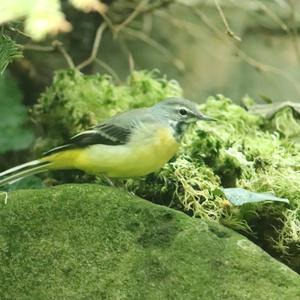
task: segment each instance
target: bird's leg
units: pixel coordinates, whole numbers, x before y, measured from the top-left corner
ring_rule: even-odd
[[[8,192],[4,191],[1,191],[0,193],[2,194],[3,192],[4,196],[4,204],[6,205],[7,204],[8,196]]]
[[[116,187],[116,186],[111,179],[107,176],[103,174],[103,177],[111,187]]]

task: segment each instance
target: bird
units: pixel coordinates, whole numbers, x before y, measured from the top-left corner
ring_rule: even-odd
[[[114,116],[85,131],[81,132],[70,138],[66,144],[47,151],[41,158],[14,167],[0,173],[0,186],[13,183],[25,177],[51,170],[79,169],[89,174],[105,176],[109,178],[128,178],[142,176],[155,172],[165,165],[176,153],[186,130],[190,125],[200,120],[213,121],[216,120],[205,115],[198,110],[196,104],[190,100],[177,97],[169,97],[150,107],[133,109]]]

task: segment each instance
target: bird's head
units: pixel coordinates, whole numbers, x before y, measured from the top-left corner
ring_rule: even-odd
[[[160,102],[153,107],[154,111],[155,111],[163,118],[168,122],[175,131],[178,136],[181,137],[188,125],[192,123],[195,123],[200,120],[209,121],[214,121],[216,120],[205,115],[198,110],[196,104],[189,100],[183,98],[179,98],[171,97],[173,98],[168,98]]]

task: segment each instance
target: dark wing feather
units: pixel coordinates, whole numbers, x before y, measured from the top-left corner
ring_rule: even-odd
[[[44,156],[50,155],[64,150],[80,148],[85,147],[92,145],[98,144],[115,146],[120,145],[124,145],[129,139],[131,133],[131,129],[120,126],[110,123],[105,123],[98,125],[92,129],[78,134],[74,136],[69,140],[68,144],[54,148],[44,154]]]
[[[97,126],[93,129],[89,131],[83,132],[71,138],[70,142],[75,145],[79,147],[83,147],[96,144],[111,145],[122,145],[126,143],[132,131],[128,128],[125,128],[117,125],[107,123],[109,124],[102,124]]]

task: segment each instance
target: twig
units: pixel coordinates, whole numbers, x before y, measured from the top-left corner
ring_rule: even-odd
[[[297,59],[298,60],[298,64],[300,64],[300,50],[298,42],[297,22],[296,17],[296,11],[295,4],[293,0],[289,0],[287,1],[290,7],[291,13],[291,18],[292,26],[290,32],[291,30],[291,35],[292,41]]]
[[[144,31],[148,36],[152,30],[153,24],[153,15],[151,14],[147,15],[144,15],[142,29],[143,33]]]
[[[68,54],[63,45],[63,43],[57,40],[56,40],[52,42],[53,47],[56,49],[62,54],[66,61],[69,67],[73,69],[75,68],[75,65],[70,55]]]
[[[108,16],[106,14],[102,13],[101,14],[101,15],[104,20],[107,24],[111,31],[112,32],[114,32],[115,28],[112,22]]]
[[[118,83],[121,83],[121,80],[115,71],[107,64],[103,61],[97,58],[96,57],[95,61],[98,65],[104,69],[114,77]]]
[[[131,4],[136,6],[131,7],[133,8],[133,12],[123,21],[119,24],[113,25],[112,22],[110,27],[113,33],[115,39],[117,37],[118,33],[119,33],[126,27],[138,16],[142,14],[148,14],[155,10],[160,9],[158,8],[164,7],[174,2],[176,2],[176,0],[166,0],[156,1],[154,4],[150,5],[146,5],[151,1],[147,0],[141,0],[138,5],[134,4]]]
[[[173,63],[176,68],[180,71],[184,71],[185,67],[184,63],[179,59],[173,56],[171,52],[156,41],[148,36],[142,32],[128,27],[124,28],[123,32],[142,41],[146,43],[152,47],[157,50],[162,54],[170,61]]]
[[[200,26],[192,22],[190,22],[181,18],[177,18],[163,11],[159,12],[155,12],[154,15],[164,19],[165,21],[169,22],[173,25],[177,27],[179,30],[183,30],[192,37],[195,38],[199,38]]]
[[[291,15],[290,19],[294,26],[290,27],[284,22],[281,19],[274,11],[270,9],[264,4],[259,1],[257,1],[258,3],[265,12],[275,23],[279,25],[281,29],[287,33],[290,36],[294,49],[299,65],[300,63],[300,50],[298,42],[298,38],[297,27],[296,17],[295,13],[296,9],[294,5],[294,1],[288,0],[286,5],[290,6]]]
[[[129,50],[128,55],[128,61],[130,73],[131,73],[133,72],[135,68],[135,64],[134,59],[131,52]]]
[[[282,76],[293,84],[298,94],[300,95],[300,87],[297,81],[291,76],[287,73],[273,66],[269,65],[263,63],[258,61],[251,57],[242,50],[234,43],[231,42],[231,44],[237,52],[237,53],[241,59],[242,59],[247,63],[255,68],[260,71],[268,72]],[[210,24],[209,18],[199,10],[195,8],[194,12],[200,17],[204,24],[210,28],[213,32],[223,40],[227,41],[229,40],[224,38],[224,33],[223,33],[216,28]]]
[[[287,33],[291,32],[290,31],[290,29],[288,27],[274,11],[266,6],[265,4],[258,0],[256,0],[256,2],[260,7],[275,23],[279,25],[281,29]]]
[[[89,57],[84,61],[81,63],[77,65],[77,69],[79,70],[91,64],[96,59],[100,45],[102,38],[103,33],[107,26],[107,22],[103,22],[98,28],[96,32],[94,41],[91,53]]]
[[[131,52],[127,46],[126,42],[123,40],[125,39],[119,38],[120,46],[121,46],[121,50],[127,55],[128,55],[128,61],[129,71],[130,73],[134,71],[135,66],[135,62],[133,56]]]
[[[177,2],[174,0],[164,0],[160,2],[158,2],[156,3],[150,6],[149,6],[143,10],[143,13],[149,13],[162,7],[165,7],[174,2]]]
[[[61,53],[65,59],[67,63],[70,68],[75,68],[75,65],[71,57],[67,52],[64,47],[62,42],[61,42],[57,40],[53,41],[51,46],[45,46],[33,44],[27,44],[23,45],[23,50],[28,50],[46,52],[50,52],[57,51]]]
[[[5,195],[4,200],[4,204],[7,205],[8,196],[8,192],[4,191],[1,191],[0,193],[3,193]]]
[[[226,29],[226,33],[227,33],[229,37],[231,37],[240,42],[241,42],[241,38],[234,33],[230,27],[227,21],[223,11],[218,1],[219,0],[214,0],[216,7],[218,11],[223,22]]]
[[[26,44],[24,45],[23,46],[23,50],[29,50],[45,52],[51,52],[56,50],[55,47],[51,46],[46,46],[31,44]]]
[[[135,69],[135,62],[132,54],[129,50],[128,54],[128,58],[129,66],[130,73],[132,73]]]
[[[8,25],[8,29],[14,32],[16,32],[28,38],[30,38],[32,37],[28,34],[27,34],[21,30],[16,27],[11,26],[13,25]]]
[[[115,37],[117,36],[119,32],[132,22],[143,10],[144,6],[148,3],[149,0],[142,0],[135,8],[133,12],[120,24],[116,26],[115,27],[114,31]]]

